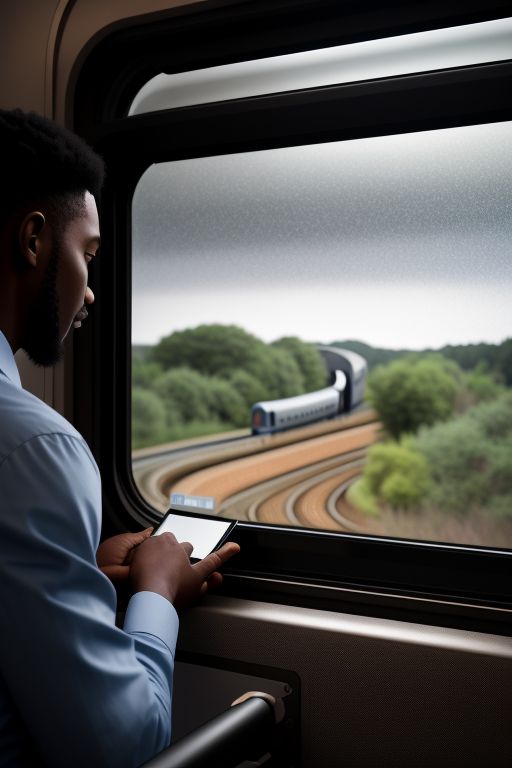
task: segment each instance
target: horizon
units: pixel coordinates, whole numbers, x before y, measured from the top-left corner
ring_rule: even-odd
[[[344,344],[356,344],[364,346],[374,350],[378,350],[397,353],[404,352],[416,353],[419,352],[436,352],[449,347],[471,347],[483,345],[488,346],[500,346],[512,338],[512,336],[507,336],[498,342],[491,342],[483,340],[458,344],[449,343],[434,347],[430,346],[418,348],[402,347],[391,347],[375,345],[363,340],[354,338],[350,338],[325,342],[316,340],[312,341],[305,340],[296,335],[293,337],[297,338],[304,343],[319,346],[338,346]],[[147,348],[156,346],[164,338],[173,334],[188,330],[195,330],[199,325],[191,327],[174,330],[154,342],[142,342],[132,341],[132,348]],[[267,344],[271,344],[288,337],[283,336],[279,336],[269,342],[256,336],[261,341]],[[203,323],[202,325],[225,325],[217,323]],[[238,325],[242,330],[246,330],[243,327]],[[232,322],[231,326],[236,325]]]

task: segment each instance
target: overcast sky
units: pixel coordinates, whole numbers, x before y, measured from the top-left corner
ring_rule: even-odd
[[[512,123],[494,124],[174,162],[151,167],[142,177],[135,194],[133,212],[133,343],[153,343],[170,332],[204,323],[234,323],[268,341],[287,334],[325,343],[351,337],[377,346],[419,348],[483,341],[498,342],[511,335],[512,266]]]

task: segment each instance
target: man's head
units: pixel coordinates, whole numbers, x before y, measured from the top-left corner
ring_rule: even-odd
[[[82,307],[94,299],[87,286],[87,265],[99,246],[99,227],[95,199],[102,185],[104,172],[102,160],[78,137],[54,123],[34,113],[25,114],[20,109],[9,112],[0,110],[0,158],[2,178],[0,197],[0,326],[14,349],[23,347],[34,362],[43,365],[52,365],[61,357],[62,343],[74,320],[79,323],[84,314]]]

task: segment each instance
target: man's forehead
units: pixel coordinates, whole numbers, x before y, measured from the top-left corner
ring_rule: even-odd
[[[75,221],[76,225],[87,237],[89,242],[95,242],[99,247],[100,238],[99,219],[97,207],[95,199],[91,193],[86,192],[84,200],[85,204],[85,215],[76,220]]]

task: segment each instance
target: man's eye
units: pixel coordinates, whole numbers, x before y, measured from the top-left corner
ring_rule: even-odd
[[[93,258],[94,258],[95,254],[86,251],[85,254],[86,260],[88,264]]]

